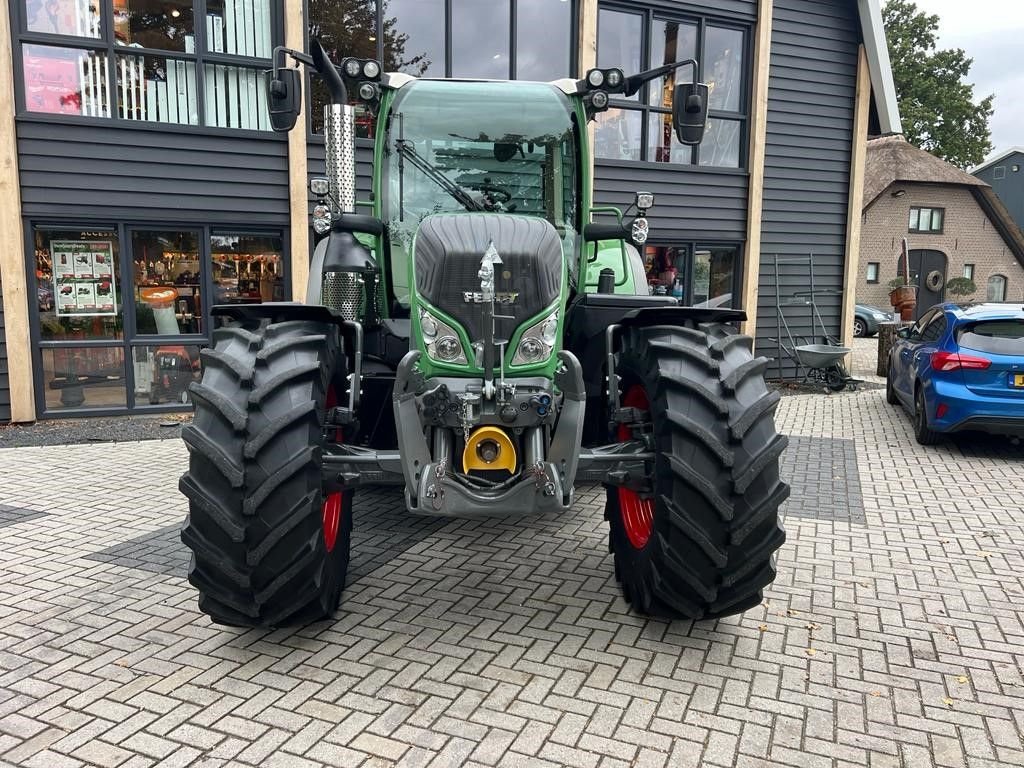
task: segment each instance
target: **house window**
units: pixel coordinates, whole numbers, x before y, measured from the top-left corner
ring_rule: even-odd
[[[934,233],[939,234],[943,233],[945,208],[921,208],[913,207],[910,210],[909,225],[909,233]]]
[[[1005,302],[1007,293],[1007,279],[1005,276],[996,274],[991,276],[988,281],[987,290],[987,301],[992,302]]]
[[[879,283],[880,262],[867,262],[866,279],[867,283],[871,284],[875,284]]]
[[[735,245],[711,245],[691,243],[671,246],[647,245],[644,252],[644,257],[649,285],[654,292],[674,296],[687,306],[722,307],[737,307],[736,290],[737,277],[740,273],[741,248]]]
[[[964,265],[963,272],[963,277],[969,280],[973,281],[974,277],[974,272],[975,264],[969,263]]]
[[[993,180],[1000,180],[1004,179],[1006,174],[1006,170],[1005,166],[998,166],[993,169]]]
[[[571,0],[399,0],[308,0],[309,34],[318,37],[337,62],[349,56],[379,59],[385,72],[402,72],[419,77],[452,77],[548,81],[573,76],[575,56],[575,2]],[[322,133],[323,107],[328,101],[328,93],[317,75],[311,81],[311,126],[314,133]],[[368,117],[357,121],[357,135],[367,139],[372,135],[373,123]]]
[[[22,0],[14,6],[24,13],[21,36],[21,68],[24,109],[31,113],[109,118],[122,120],[270,131],[264,71],[270,68],[274,40],[280,37],[280,4],[267,0],[98,0]]]
[[[610,109],[597,115],[595,157],[614,160],[634,160],[739,169],[745,165],[749,95],[748,72],[750,63],[747,28],[728,26],[696,16],[665,15],[653,9],[635,9],[602,4],[599,10],[597,62],[599,67],[619,67],[629,74],[689,58],[697,58],[700,64],[699,79],[711,85],[708,125],[702,145],[688,148],[678,142],[672,129],[671,100],[676,82],[688,81],[692,75],[689,66],[651,82],[631,98],[614,98]]]

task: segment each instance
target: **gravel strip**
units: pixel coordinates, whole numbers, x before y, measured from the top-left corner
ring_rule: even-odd
[[[171,413],[157,415],[106,417],[89,417],[72,419],[44,420],[25,425],[19,424],[0,425],[0,448],[9,448],[105,442],[131,442],[143,440],[176,439],[180,437],[180,426],[191,421],[191,414]]]

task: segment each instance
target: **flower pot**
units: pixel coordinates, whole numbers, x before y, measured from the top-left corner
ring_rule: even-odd
[[[892,306],[898,308],[902,305],[908,302],[912,302],[916,304],[916,290],[914,286],[902,286],[892,290],[889,295],[890,301]]]

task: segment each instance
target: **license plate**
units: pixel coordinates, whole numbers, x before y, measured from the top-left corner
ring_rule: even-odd
[[[1016,388],[1024,388],[1024,374],[1012,374],[1012,386]]]

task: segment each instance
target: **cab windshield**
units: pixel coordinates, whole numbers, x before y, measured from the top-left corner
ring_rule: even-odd
[[[413,239],[421,221],[430,214],[469,211],[490,211],[542,217],[554,225],[562,239],[564,256],[572,261],[579,229],[578,191],[579,187],[575,121],[569,97],[551,85],[538,83],[441,81],[421,80],[399,89],[388,119],[383,158],[383,217],[390,237],[391,281],[396,301],[403,306],[409,305],[409,264]]]

